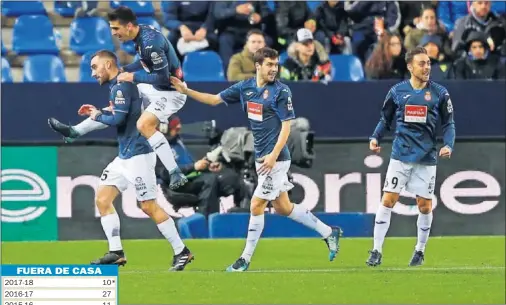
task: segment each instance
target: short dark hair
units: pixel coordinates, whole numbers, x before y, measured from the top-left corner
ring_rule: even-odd
[[[411,50],[406,53],[405,58],[406,64],[410,64],[415,56],[419,54],[427,54],[426,48],[418,46],[420,47],[415,47],[415,48]]]
[[[118,61],[116,54],[108,50],[102,49],[104,50],[100,50],[94,53],[90,59],[90,60],[97,56],[100,58],[103,57],[109,58],[113,61],[116,66]]]
[[[261,30],[257,29],[253,29],[251,30],[247,33],[246,40],[248,40],[250,36],[255,35],[259,35],[264,36],[264,34]]]
[[[115,9],[107,14],[109,22],[110,21],[118,21],[121,25],[125,25],[129,23],[136,25],[138,24],[137,22],[137,18],[134,12],[129,8],[125,6],[120,6]]]
[[[267,58],[273,59],[278,58],[278,52],[275,50],[271,48],[267,47],[263,47],[255,52],[254,57],[253,55],[254,63],[264,64],[263,63],[263,61]]]

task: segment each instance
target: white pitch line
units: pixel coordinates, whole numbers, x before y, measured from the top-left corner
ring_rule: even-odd
[[[245,273],[343,273],[347,272],[370,271],[372,270],[377,271],[402,271],[413,272],[436,271],[470,271],[491,270],[496,271],[501,270],[505,270],[505,266],[493,266],[471,267],[460,266],[460,267],[407,267],[403,268],[387,267],[386,268],[378,266],[379,267],[349,268],[319,269],[267,269],[249,270]],[[157,274],[170,273],[166,270],[127,270],[123,271],[120,271],[119,274]],[[225,273],[225,270],[190,270],[182,271],[188,273]]]

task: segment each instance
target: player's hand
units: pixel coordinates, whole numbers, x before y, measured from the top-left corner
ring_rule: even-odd
[[[183,94],[186,94],[188,89],[186,83],[175,77],[171,76],[170,77],[170,81],[172,85],[172,88]]]
[[[260,168],[258,169],[257,173],[260,175],[265,175],[269,174],[272,170],[276,162],[277,157],[272,154],[269,154],[258,160],[262,162],[262,164]]]
[[[210,163],[210,162],[204,159],[201,159],[194,163],[194,169],[198,171],[202,171],[208,168]]]
[[[443,158],[450,158],[451,156],[452,150],[447,146],[443,146],[445,147],[442,147],[439,153],[439,156]]]
[[[117,80],[119,82],[133,82],[134,76],[134,74],[130,72],[123,72],[118,75]]]
[[[195,40],[197,41],[201,41],[206,38],[207,30],[205,28],[201,28],[197,30],[194,36]]]
[[[93,109],[92,109],[89,115],[89,117],[93,120],[95,120],[98,115],[102,114],[103,113],[99,110],[95,108]]]
[[[375,139],[371,139],[369,143],[369,146],[370,150],[376,153],[380,153],[381,148],[378,144],[377,140]]]
[[[222,168],[222,164],[219,162],[214,162],[209,165],[209,170],[213,172],[217,172],[221,170]]]
[[[78,113],[78,115],[82,116],[86,116],[90,115],[92,109],[95,109],[96,107],[92,105],[88,104],[84,104],[79,108]]]

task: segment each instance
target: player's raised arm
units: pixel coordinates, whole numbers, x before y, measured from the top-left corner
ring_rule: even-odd
[[[127,86],[133,86],[130,84],[119,84],[114,87],[112,96],[114,101],[114,105],[111,105],[112,109],[111,114],[104,114],[99,111],[95,112],[92,112],[91,118],[106,125],[115,126],[122,124],[125,120],[128,113],[128,109],[130,108],[131,98],[130,93]]]
[[[453,106],[448,92],[445,92],[441,98],[439,110],[440,111],[441,121],[443,132],[443,136],[444,146],[448,147],[452,151],[454,146],[456,134],[455,129],[455,124],[453,114]]]
[[[371,140],[375,139],[379,143],[383,137],[386,131],[390,130],[397,106],[394,101],[394,93],[391,89],[387,95],[384,102],[381,112],[381,117],[370,139]]]

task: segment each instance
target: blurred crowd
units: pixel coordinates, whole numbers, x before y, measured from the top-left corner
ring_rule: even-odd
[[[329,54],[352,54],[359,58],[363,65],[368,79],[402,79],[408,77],[402,55],[407,51],[420,45],[426,48],[432,60],[433,80],[452,79],[499,79],[505,77],[504,62],[506,55],[506,1],[327,1],[318,3],[317,7],[311,8],[310,3],[302,1],[283,1],[270,3],[263,1],[241,1],[215,2],[205,1],[179,2],[173,1],[164,7],[164,25],[170,32],[169,39],[176,48],[181,59],[187,52],[208,49],[215,50],[221,57],[228,80],[237,81],[253,76],[255,71],[252,54],[265,45],[275,48],[282,54],[281,78],[294,81],[301,80],[317,81],[329,79],[332,67],[329,60]]]

